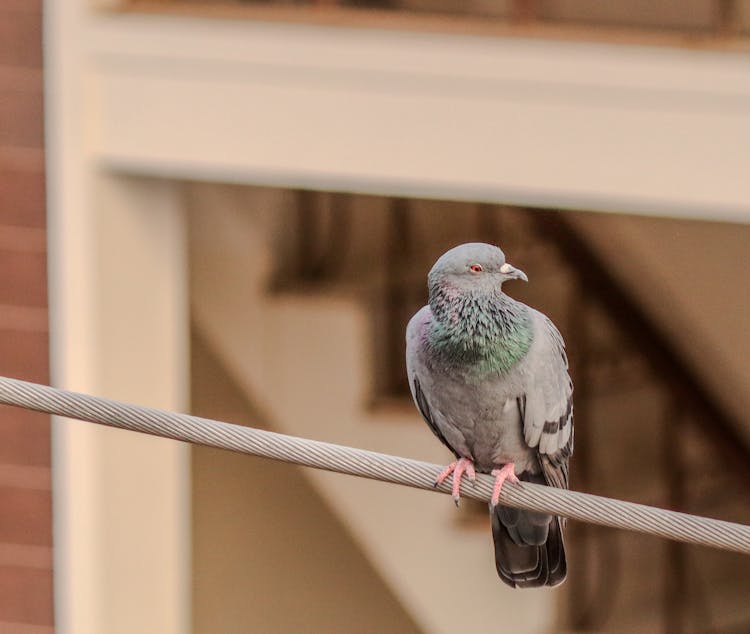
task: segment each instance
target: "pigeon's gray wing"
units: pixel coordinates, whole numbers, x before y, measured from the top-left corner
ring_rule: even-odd
[[[407,326],[406,333],[406,363],[409,385],[414,402],[429,427],[436,437],[458,457],[460,456],[449,443],[439,428],[422,387],[419,376],[419,368],[420,364],[418,360],[419,352],[418,348],[423,343],[423,334],[431,319],[431,312],[429,306],[425,306],[413,316]]]
[[[547,317],[537,311],[533,311],[535,331],[534,341],[527,356],[527,377],[525,394],[518,400],[523,420],[525,441],[531,447],[537,448],[545,479],[550,486],[568,489],[568,462],[573,450],[573,421],[572,382],[568,373],[568,362],[561,334]]]
[[[542,473],[522,472],[519,476],[521,480],[547,484],[559,488],[568,488],[568,463],[573,447],[572,383],[568,374],[568,365],[561,336],[550,320],[540,313],[533,311],[534,327],[534,339],[521,372],[523,389],[518,401],[526,444],[536,449]],[[497,570],[501,579],[513,587],[557,586],[566,578],[567,568],[561,518],[497,505],[492,515],[493,537]]]

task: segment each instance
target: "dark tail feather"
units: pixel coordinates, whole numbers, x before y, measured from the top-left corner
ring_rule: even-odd
[[[564,581],[567,570],[562,528],[558,517],[529,511],[524,511],[498,505],[491,513],[493,539],[495,548],[496,568],[501,579],[510,586],[516,588],[528,588],[558,585]]]

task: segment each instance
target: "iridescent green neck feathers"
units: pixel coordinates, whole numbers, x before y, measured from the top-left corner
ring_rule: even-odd
[[[508,371],[525,356],[531,346],[533,335],[531,316],[527,306],[510,298],[499,290],[491,292],[468,292],[446,286],[430,287],[430,305],[433,316],[428,335],[429,346],[450,365],[459,366],[478,378],[493,374],[502,374]]]

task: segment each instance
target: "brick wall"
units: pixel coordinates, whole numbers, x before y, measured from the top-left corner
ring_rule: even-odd
[[[0,374],[48,383],[48,348],[42,77],[41,0],[0,0]],[[50,459],[49,417],[18,409],[0,407],[0,632],[7,634],[47,634],[53,631]]]

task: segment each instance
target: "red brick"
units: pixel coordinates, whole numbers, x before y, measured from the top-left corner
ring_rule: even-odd
[[[7,406],[0,406],[0,463],[36,466],[45,466],[50,464],[50,419],[48,415],[19,408]]]
[[[19,544],[9,544],[0,542],[0,567],[15,567],[32,568],[44,570],[52,570],[53,566],[53,552],[51,547],[47,546],[43,546]],[[0,626],[0,632],[4,632],[2,628]]]
[[[43,1],[41,0],[0,0],[0,11],[9,11],[29,13],[41,14]]]
[[[42,28],[41,11],[33,9],[36,2],[28,2],[29,7],[24,8],[19,1],[15,4],[6,0],[0,0],[0,65],[13,66],[42,67]]]
[[[48,337],[46,333],[11,331],[0,331],[0,375],[12,377],[39,383],[48,383],[49,378],[48,367]]]
[[[0,170],[22,170],[43,172],[45,165],[45,154],[43,148],[21,148],[5,146],[0,146]]]
[[[53,625],[52,595],[53,587],[52,572],[47,570],[6,566],[0,566],[0,621],[44,625]]]
[[[4,145],[24,147],[43,147],[43,115],[42,94],[40,90],[9,90],[0,85],[0,144]]]
[[[0,331],[17,331],[28,332],[47,333],[49,329],[49,315],[46,307],[41,307],[25,306],[17,304],[0,304]]]
[[[0,223],[21,226],[41,227],[45,226],[45,174],[43,169],[38,169],[9,166],[5,169],[0,163]]]
[[[51,545],[52,541],[51,528],[52,521],[51,504],[51,492],[37,489],[0,487],[0,542],[37,545]]]
[[[34,624],[18,623],[12,623],[4,621],[0,621],[0,631],[3,634],[54,634],[54,627],[52,626]]]
[[[7,249],[0,249],[0,304],[5,304],[42,307],[47,306],[46,265],[46,254],[32,251],[12,251]],[[18,245],[20,248],[25,245]]]
[[[33,229],[45,227],[43,97],[42,0],[0,0],[0,225],[5,225],[0,246],[0,304],[5,304],[5,320],[0,327],[0,375],[8,375],[44,383],[48,382],[48,335],[40,330],[45,327],[44,308],[47,304],[46,263],[43,231],[35,237]],[[25,545],[25,549],[51,546],[51,492],[30,487],[45,483],[38,476],[39,468],[48,466],[50,458],[49,416],[0,405],[0,456],[5,486],[0,487],[0,542]],[[0,565],[0,632],[26,631],[25,624],[51,634],[53,622],[52,570],[29,567],[19,559],[5,561],[15,565]],[[18,322],[31,315],[39,315],[32,323]]]
[[[18,66],[0,66],[0,89],[4,93],[25,93],[42,94],[44,83],[43,71],[39,68]]]

